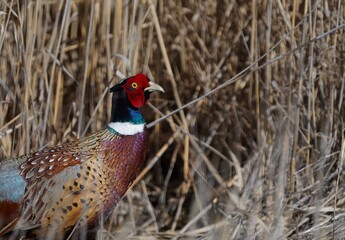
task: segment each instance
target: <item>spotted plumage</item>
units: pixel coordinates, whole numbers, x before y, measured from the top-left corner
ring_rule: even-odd
[[[144,74],[137,74],[136,76],[123,80],[111,89],[113,93],[112,114],[111,121],[106,129],[74,142],[55,147],[46,148],[19,159],[17,168],[13,168],[13,177],[23,189],[12,199],[7,198],[1,199],[2,193],[10,195],[10,189],[0,187],[0,212],[5,203],[9,202],[17,204],[18,217],[10,220],[8,225],[4,227],[0,234],[11,233],[18,236],[28,236],[36,238],[61,238],[65,233],[72,232],[79,227],[89,228],[97,225],[100,219],[107,218],[141,170],[144,164],[148,146],[148,131],[145,126],[144,120],[138,109],[148,101],[150,93],[155,90],[164,91],[159,85],[152,83]],[[4,161],[0,166],[13,166],[13,160]]]

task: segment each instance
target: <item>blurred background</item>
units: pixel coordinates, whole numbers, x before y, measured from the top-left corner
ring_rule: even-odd
[[[111,96],[107,91],[123,77],[142,72],[164,87],[166,94],[152,94],[151,104],[143,109],[143,114],[148,123],[188,104],[183,110],[150,125],[150,152],[147,166],[135,185],[119,205],[110,219],[102,227],[102,239],[342,239],[344,235],[345,213],[344,169],[345,151],[344,128],[345,42],[344,27],[345,3],[340,0],[321,1],[301,0],[261,0],[245,1],[223,0],[216,1],[112,0],[37,0],[13,1],[0,1],[0,160],[15,157],[46,146],[64,143],[104,128],[110,119]]]

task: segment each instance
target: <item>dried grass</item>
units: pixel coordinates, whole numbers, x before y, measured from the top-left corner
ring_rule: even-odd
[[[164,87],[167,94],[153,96],[150,107],[143,110],[148,123],[165,116],[152,124],[150,158],[147,166],[135,185],[116,209],[110,221],[105,223],[97,236],[101,239],[342,239],[345,233],[344,200],[345,194],[343,173],[345,154],[344,121],[345,50],[344,20],[345,6],[343,1],[210,1],[153,1],[124,1],[120,0],[88,1],[11,1],[0,2],[0,160],[20,155],[42,147],[68,141],[105,127],[110,115],[110,96],[107,89],[124,76],[143,71]]]

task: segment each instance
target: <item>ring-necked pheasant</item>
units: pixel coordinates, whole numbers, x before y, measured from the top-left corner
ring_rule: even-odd
[[[141,170],[145,161],[145,157],[148,147],[148,134],[144,119],[138,109],[146,104],[152,92],[157,91],[164,92],[163,88],[149,80],[143,73],[124,79],[109,90],[113,92],[112,103],[112,112],[111,121],[106,129],[74,142],[55,147],[46,148],[22,157],[0,162],[0,226],[7,224],[0,232],[0,234],[10,233],[19,236],[24,234],[36,238],[52,239],[61,238],[65,234],[73,231],[77,228],[95,226],[101,218],[107,218]]]

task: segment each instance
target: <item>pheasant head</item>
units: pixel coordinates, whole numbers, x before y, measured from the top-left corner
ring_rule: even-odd
[[[153,91],[159,91],[164,92],[163,88],[157,84],[151,81],[146,75],[140,73],[135,76],[123,79],[122,81],[110,89],[110,91],[115,93],[117,93],[113,95],[113,99],[124,94],[127,98],[130,104],[134,108],[139,108],[146,104],[149,99],[150,95]]]

